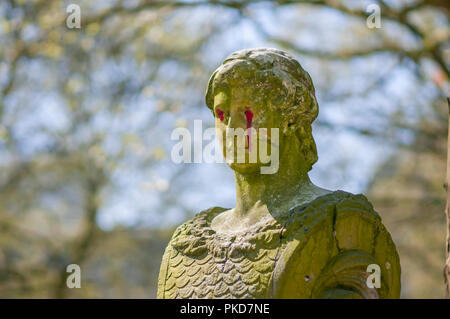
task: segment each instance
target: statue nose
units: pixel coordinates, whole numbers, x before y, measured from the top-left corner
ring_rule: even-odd
[[[230,128],[241,128],[245,129],[246,127],[246,119],[244,113],[245,112],[241,112],[234,110],[233,109],[230,113],[230,118],[227,126]]]

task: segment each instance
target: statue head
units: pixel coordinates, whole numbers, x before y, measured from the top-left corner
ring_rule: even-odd
[[[317,150],[312,134],[311,125],[318,114],[318,106],[315,96],[315,90],[310,76],[292,56],[280,50],[264,48],[257,48],[238,51],[233,53],[227,57],[220,67],[215,70],[209,81],[206,96],[206,103],[215,116],[216,129],[224,136],[228,128],[237,128],[248,129],[249,125],[257,130],[266,127],[269,134],[266,138],[270,141],[270,128],[279,128],[279,144],[280,154],[290,147],[298,147],[303,158],[297,159],[303,161],[308,172],[317,160]],[[261,162],[251,163],[246,162],[229,164],[233,169],[240,172],[253,172],[261,166]],[[282,143],[293,139],[297,138],[299,143]],[[226,145],[223,150],[226,158]]]

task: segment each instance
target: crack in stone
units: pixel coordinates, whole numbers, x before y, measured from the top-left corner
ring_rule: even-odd
[[[336,227],[337,213],[337,205],[334,205],[333,208],[333,218],[332,225],[333,235],[336,245],[338,252],[342,252],[342,249],[340,248],[339,241],[337,237]]]

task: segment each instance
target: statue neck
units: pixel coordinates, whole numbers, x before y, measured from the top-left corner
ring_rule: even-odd
[[[302,198],[302,193],[307,191],[311,188],[312,184],[307,174],[300,176],[296,179],[288,178],[276,178],[272,175],[247,176],[236,172],[236,204],[235,213],[241,217],[245,216],[253,207],[266,205],[270,211],[272,211],[271,207],[279,207],[291,202],[297,197],[300,199]]]

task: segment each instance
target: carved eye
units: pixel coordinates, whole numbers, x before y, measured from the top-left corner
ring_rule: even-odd
[[[217,108],[216,111],[217,116],[222,122],[224,119],[224,113],[221,109]]]

